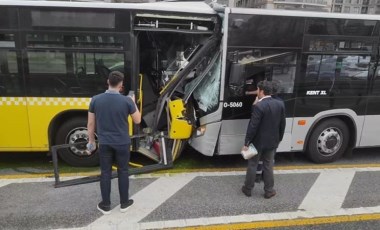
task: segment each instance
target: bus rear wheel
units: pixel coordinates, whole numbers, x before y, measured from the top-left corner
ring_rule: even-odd
[[[325,163],[332,162],[336,160],[342,156],[348,146],[349,138],[349,130],[346,124],[341,120],[337,118],[333,118],[322,121],[313,131],[308,142],[307,151],[309,157],[313,162],[318,163]]]
[[[83,117],[77,117],[69,120],[63,123],[61,127],[59,128],[55,138],[55,142],[57,145],[62,144],[71,144],[84,142],[87,143],[88,141],[87,126],[87,119]],[[86,151],[86,144],[80,144],[80,145],[67,148],[59,150],[58,153],[61,159],[71,166],[82,167],[86,167],[97,166],[99,163],[99,159],[98,150],[94,151],[91,155],[88,155]]]

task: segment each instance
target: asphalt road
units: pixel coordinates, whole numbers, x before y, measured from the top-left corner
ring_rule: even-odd
[[[131,197],[136,203],[125,213],[119,213],[118,206],[117,180],[113,180],[112,201],[112,214],[104,216],[95,209],[100,197],[98,183],[54,189],[52,179],[0,179],[0,200],[3,207],[0,211],[0,229],[54,229],[58,228],[103,229],[147,229],[178,228],[183,227],[204,229],[248,229],[264,227],[271,229],[277,226],[287,227],[286,229],[356,229],[376,229],[380,216],[380,201],[378,193],[380,189],[380,167],[375,167],[367,168],[348,168],[275,170],[275,187],[278,194],[270,200],[263,199],[263,183],[256,184],[252,197],[245,197],[240,190],[244,180],[244,172],[239,171],[225,172],[202,172],[178,174],[148,175],[131,178]],[[288,227],[289,223],[298,221],[300,226]],[[326,219],[330,224],[326,225]],[[241,224],[246,224],[245,228]]]
[[[308,169],[317,166],[302,154],[280,153],[276,156],[276,165],[281,170],[277,170],[275,179],[278,195],[270,200],[263,199],[263,184],[257,184],[252,197],[248,198],[242,195],[240,188],[244,179],[244,171],[221,172],[224,168],[242,170],[247,163],[238,156],[222,156],[209,158],[190,150],[184,153],[176,164],[182,169],[198,169],[196,173],[172,175],[162,175],[135,177],[131,180],[131,193],[137,204],[126,214],[121,215],[117,209],[118,198],[116,180],[113,181],[112,201],[114,210],[110,216],[102,216],[95,208],[100,196],[98,183],[55,189],[52,185],[52,179],[17,179],[9,180],[4,177],[9,173],[35,173],[51,170],[51,164],[44,153],[0,154],[0,201],[3,208],[0,212],[0,229],[35,229],[70,228],[93,229],[158,229],[168,227],[187,227],[191,229],[199,225],[201,229],[207,229],[208,224],[215,224],[221,229],[234,229],[241,222],[252,224],[242,229],[258,228],[255,223],[263,220],[265,229],[345,229],[379,229],[380,219],[380,167],[380,148],[355,150],[351,158],[344,157],[336,162],[324,165],[327,169]],[[320,218],[328,218],[329,224],[318,220],[314,222],[300,222],[300,226],[284,225],[275,226],[270,224],[277,220],[287,219],[292,220]],[[294,170],[282,170],[283,166],[294,167]],[[216,172],[202,172],[202,169],[212,169]],[[337,218],[344,215],[349,219],[342,219]],[[365,215],[365,217],[354,219],[358,215]],[[7,163],[11,166],[7,169]]]

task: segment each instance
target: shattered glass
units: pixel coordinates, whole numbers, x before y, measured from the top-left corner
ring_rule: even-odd
[[[203,112],[208,113],[212,112],[217,109],[219,102],[220,89],[221,71],[221,59],[222,58],[218,57],[216,62],[213,64],[212,68],[208,71],[194,91],[193,95],[197,102],[199,107]]]

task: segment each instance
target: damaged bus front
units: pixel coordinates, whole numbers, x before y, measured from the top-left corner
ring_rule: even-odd
[[[143,12],[136,14],[134,21],[134,29],[137,40],[139,63],[139,76],[138,81],[130,83],[136,86],[138,103],[142,111],[143,121],[141,125],[133,127],[133,135],[137,137],[133,139],[133,150],[142,154],[153,160],[159,162],[163,151],[170,154],[174,160],[179,156],[185,144],[193,134],[197,136],[197,132],[202,132],[201,123],[201,118],[218,108],[220,92],[221,62],[221,20],[216,14],[207,15],[185,14],[147,13]],[[160,137],[164,137],[165,142],[160,141]]]

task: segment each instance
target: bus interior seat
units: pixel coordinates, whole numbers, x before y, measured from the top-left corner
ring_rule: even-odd
[[[102,77],[103,78],[108,79],[108,76],[111,71],[100,61],[96,61],[95,66],[95,73]]]

